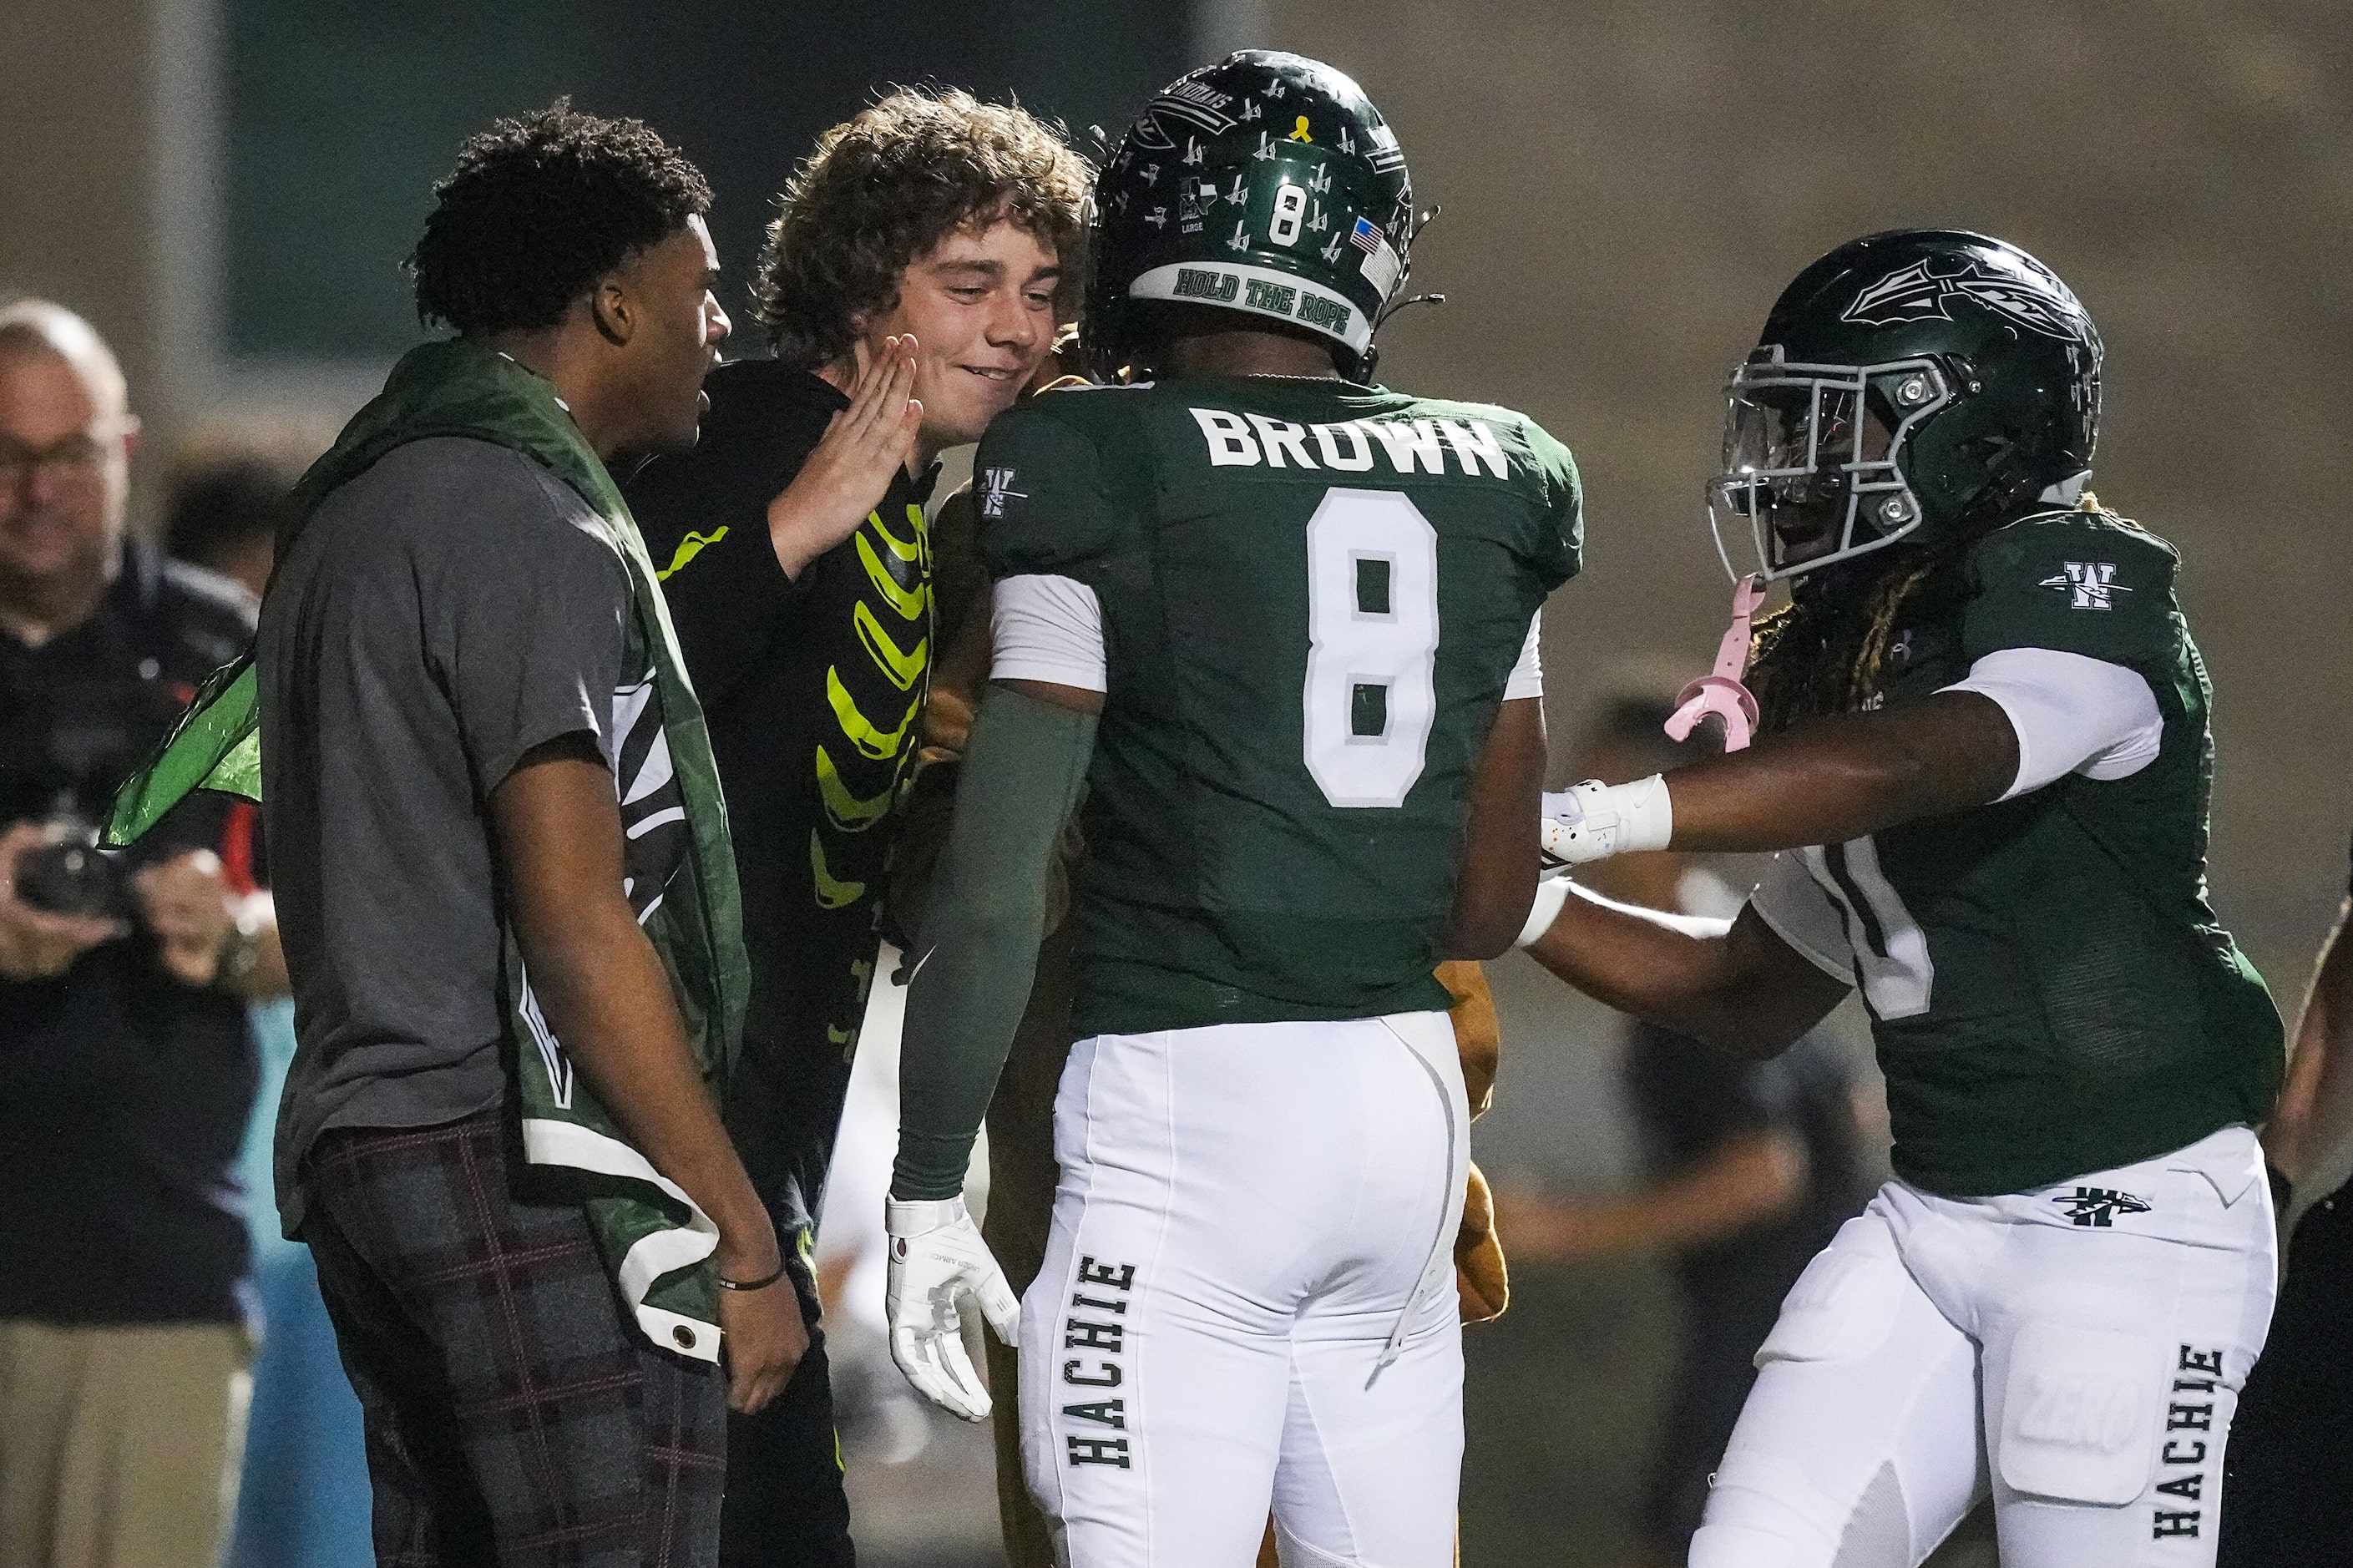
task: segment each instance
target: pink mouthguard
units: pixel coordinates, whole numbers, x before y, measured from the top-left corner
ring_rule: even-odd
[[[1751,618],[1767,598],[1764,579],[1753,574],[1743,579],[1735,590],[1733,621],[1723,637],[1712,672],[1687,684],[1676,696],[1677,709],[1663,727],[1668,736],[1678,742],[1687,740],[1700,721],[1712,715],[1722,721],[1726,753],[1748,746],[1760,716],[1757,701],[1740,679],[1748,658]]]

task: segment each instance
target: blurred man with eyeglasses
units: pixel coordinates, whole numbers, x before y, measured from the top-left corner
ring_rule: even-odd
[[[0,1561],[12,1568],[207,1564],[218,1556],[242,1436],[250,1342],[245,1303],[248,1243],[233,1169],[258,1083],[246,1002],[284,992],[284,973],[248,806],[200,796],[173,814],[132,858],[101,858],[88,834],[122,777],[153,747],[205,673],[234,654],[251,632],[249,600],[221,578],[160,557],[124,529],[129,456],[139,434],[115,357],[88,322],[53,303],[24,300],[0,310]]]

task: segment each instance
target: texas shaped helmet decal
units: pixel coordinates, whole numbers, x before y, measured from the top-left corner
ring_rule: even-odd
[[[2073,342],[2092,334],[2088,316],[2056,279],[2021,266],[2017,275],[2006,276],[1984,270],[1976,260],[1965,259],[1951,272],[1932,272],[1930,260],[1923,258],[1866,285],[1841,317],[1845,321],[1879,326],[1937,317],[1951,320],[1947,303],[1955,298],[1967,299],[2007,321],[2041,335]]]

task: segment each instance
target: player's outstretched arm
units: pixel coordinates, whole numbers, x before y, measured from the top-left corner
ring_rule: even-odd
[[[1542,784],[1546,759],[1541,698],[1530,697],[1503,701],[1472,779],[1461,864],[1449,925],[1440,943],[1443,958],[1487,960],[1507,952],[1527,918],[1536,889],[1539,858],[1527,826],[1540,817]]]
[[[966,1420],[985,1419],[992,1406],[961,1342],[958,1300],[969,1292],[1002,1341],[1012,1343],[1019,1307],[965,1208],[961,1194],[971,1150],[1033,984],[1055,844],[1080,795],[1092,753],[1101,693],[1024,680],[991,683],[982,700],[961,766],[953,822],[919,936],[902,1042],[900,1140],[886,1217],[891,1240],[886,1306],[893,1359],[920,1393]]]
[[[1913,705],[1810,721],[1741,752],[1626,784],[1583,784],[1546,801],[1546,851],[1574,864],[1630,850],[1760,851],[1846,842],[1918,818],[1947,815],[2031,792],[2077,772],[2100,780],[2127,777],[2159,755],[2166,730],[2165,716],[2147,677],[2126,665],[2053,648],[2022,646],[1993,650],[1973,662],[1968,678]]]
[[[2002,706],[1976,691],[1949,691],[1905,707],[1811,721],[1740,751],[1677,769],[1672,779],[1672,828],[1669,847],[1690,851],[1765,851],[1850,841],[1911,820],[1956,813],[1996,800],[2010,788],[2019,771],[2019,737]]]
[[[1662,1026],[1701,1037],[1746,1056],[1763,1058],[1777,1054],[1818,1023],[1850,990],[1792,949],[1749,907],[1729,924],[1621,905],[1572,883],[1556,918],[1527,948],[1532,957],[1560,978],[1609,1006]]]

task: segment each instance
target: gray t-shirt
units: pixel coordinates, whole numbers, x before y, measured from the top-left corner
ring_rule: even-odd
[[[332,494],[309,521],[281,566],[262,614],[258,646],[266,822],[279,917],[294,991],[299,1047],[280,1107],[275,1153],[280,1221],[290,1237],[301,1224],[301,1162],[328,1128],[426,1126],[474,1113],[501,1100],[500,921],[489,828],[488,796],[532,746],[585,731],[607,750],[630,597],[626,570],[580,497],[523,455],[484,442],[443,437],[404,445]]]

